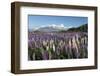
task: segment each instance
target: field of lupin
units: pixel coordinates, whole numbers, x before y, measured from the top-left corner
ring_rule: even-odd
[[[61,33],[55,32],[49,32],[51,33],[47,32],[49,33],[45,32],[28,32],[28,60],[47,60],[62,59],[77,59],[88,58],[88,36],[87,32],[66,32],[68,33],[60,32]]]

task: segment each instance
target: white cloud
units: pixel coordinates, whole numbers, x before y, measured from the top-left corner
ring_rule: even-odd
[[[64,24],[57,24],[59,25],[55,24],[48,24],[46,25],[42,25],[38,27],[35,28],[35,30],[39,28],[47,27],[51,27],[59,29],[67,29],[73,27],[71,26],[66,27]]]
[[[47,26],[50,26],[48,27],[59,28],[59,29],[62,28],[60,29],[65,28],[64,24],[58,24],[60,25],[52,24]]]
[[[61,24],[60,27],[65,27],[64,24]]]

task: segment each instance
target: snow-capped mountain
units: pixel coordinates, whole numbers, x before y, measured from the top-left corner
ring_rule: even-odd
[[[58,25],[52,24],[53,25],[44,26],[37,29],[36,31],[47,32],[57,32],[61,30],[67,30],[66,26],[65,28],[63,24]]]

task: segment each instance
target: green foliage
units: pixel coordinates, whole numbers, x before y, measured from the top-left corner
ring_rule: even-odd
[[[75,28],[75,27],[70,28],[67,30],[62,30],[58,32],[88,32],[88,24],[84,24],[80,26]]]
[[[81,32],[88,32],[88,24],[83,24],[85,25],[82,25],[76,28],[71,28],[66,31],[78,32],[80,31]]]

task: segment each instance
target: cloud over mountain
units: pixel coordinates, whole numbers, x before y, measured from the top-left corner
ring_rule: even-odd
[[[41,25],[40,27],[33,28],[33,31],[37,31],[46,32],[57,32],[63,30],[69,30],[67,29],[72,28],[72,26],[68,27],[67,27],[63,24],[49,24],[45,25]],[[32,29],[31,30],[32,32]]]
[[[47,26],[51,27],[56,28],[62,29],[67,27],[64,26],[64,24],[56,25],[57,24],[52,24]]]
[[[42,26],[37,29],[37,31],[50,32],[52,32],[57,31],[55,32],[62,30],[66,30],[67,28],[63,25],[65,24],[58,24],[60,25],[52,24],[50,25]]]

